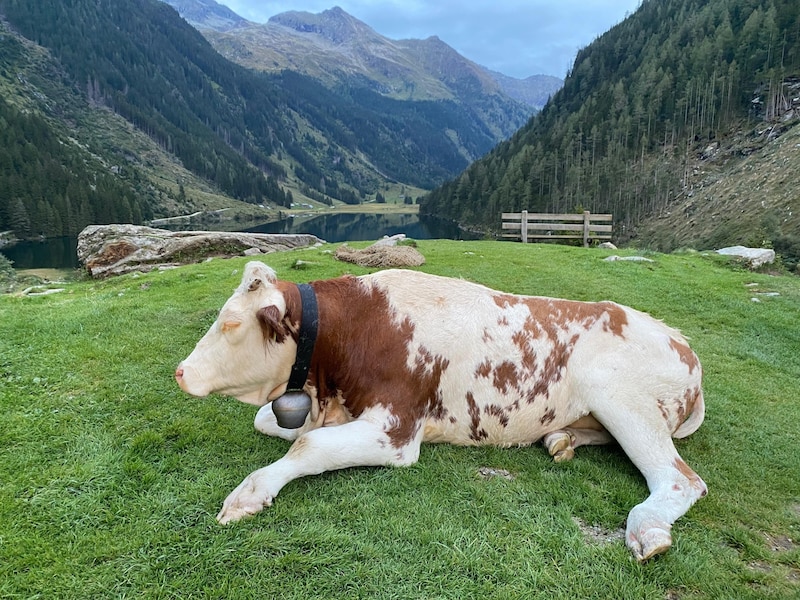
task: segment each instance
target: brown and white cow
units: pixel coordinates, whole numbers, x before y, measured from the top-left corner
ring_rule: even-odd
[[[671,525],[707,492],[705,483],[679,456],[671,439],[689,436],[702,424],[704,413],[700,363],[679,332],[641,312],[610,302],[593,303],[506,294],[470,282],[405,270],[388,270],[360,277],[347,276],[311,283],[318,305],[318,332],[304,389],[313,399],[310,413],[300,429],[279,428],[270,404],[285,392],[296,355],[302,310],[300,292],[295,284],[277,280],[274,270],[259,262],[249,262],[240,285],[191,354],[177,367],[176,378],[183,391],[198,397],[218,392],[261,407],[254,422],[260,432],[295,441],[283,458],[250,474],[226,499],[216,519],[225,524],[268,507],[286,484],[297,478],[336,469],[372,465],[410,465],[417,461],[422,441],[509,446],[531,444],[541,439],[555,460],[570,460],[576,446],[616,441],[644,475],[651,495],[629,512],[625,542],[638,560],[665,552],[671,544]]]

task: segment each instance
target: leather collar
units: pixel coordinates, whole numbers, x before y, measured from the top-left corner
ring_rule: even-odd
[[[287,390],[302,390],[307,379],[318,331],[319,318],[316,294],[310,284],[297,284],[300,293],[302,313],[300,327],[298,334],[296,359],[290,374]]]

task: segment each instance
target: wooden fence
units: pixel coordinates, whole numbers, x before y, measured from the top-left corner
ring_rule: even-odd
[[[565,239],[582,239],[584,247],[588,247],[590,239],[611,240],[613,214],[591,214],[588,210],[581,214],[561,214],[529,213],[524,210],[520,213],[502,213],[502,237],[519,238],[525,243],[532,239],[550,240]]]

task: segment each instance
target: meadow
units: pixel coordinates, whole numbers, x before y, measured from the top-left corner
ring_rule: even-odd
[[[699,432],[675,443],[684,460],[707,482],[710,491],[673,527],[674,545],[666,555],[638,565],[619,536],[629,509],[648,495],[643,478],[616,446],[579,448],[573,461],[556,465],[541,446],[507,449],[424,445],[418,464],[407,468],[342,470],[289,483],[270,509],[239,523],[220,527],[214,518],[224,498],[248,473],[283,456],[290,442],[266,437],[252,429],[256,409],[226,397],[191,398],[174,385],[174,366],[190,352],[239,281],[246,259],[213,260],[168,271],[64,284],[65,291],[41,297],[0,295],[0,598],[326,598],[658,599],[791,599],[800,594],[800,278],[778,273],[753,273],[726,258],[704,253],[644,254],[654,262],[603,261],[607,255],[636,253],[510,242],[418,241],[427,272],[468,279],[510,292],[590,300],[610,299],[645,311],[686,333],[702,362],[707,413]],[[368,270],[334,260],[330,246],[263,256],[282,278],[299,282]]]

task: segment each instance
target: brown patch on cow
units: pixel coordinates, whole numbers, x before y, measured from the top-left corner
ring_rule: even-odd
[[[550,424],[555,420],[556,416],[555,410],[553,408],[549,408],[545,413],[540,419],[540,423],[545,426]]]
[[[499,391],[504,394],[508,394],[509,389],[516,389],[518,386],[519,374],[516,365],[509,361],[505,361],[497,365],[493,370],[493,386]]]
[[[489,332],[488,328],[483,329],[482,340],[485,343],[489,343],[493,341],[494,339],[490,332]]]
[[[683,422],[687,416],[693,413],[698,402],[702,395],[702,391],[699,385],[686,390],[684,394],[684,410],[681,416],[681,422]]]
[[[681,362],[687,365],[689,369],[689,373],[693,373],[696,368],[697,370],[700,366],[698,358],[688,345],[683,341],[670,338],[670,346],[679,356]]]
[[[496,417],[503,428],[507,427],[509,422],[509,416],[505,410],[500,406],[495,404],[484,406],[484,412],[488,415]]]
[[[667,409],[666,402],[662,399],[657,399],[657,405],[665,422],[669,423],[669,413]]]
[[[351,276],[314,282],[313,286],[317,295],[319,315],[319,330],[309,377],[321,398],[342,395],[347,413],[356,419],[370,407],[382,406],[392,414],[392,426],[386,431],[393,448],[404,448],[419,432],[423,421],[429,417],[440,419],[448,417],[440,391],[440,381],[449,364],[448,359],[413,344],[415,325],[406,317],[400,318],[391,307],[385,293],[368,282]],[[409,351],[415,351],[414,355],[409,358]]]
[[[673,463],[674,467],[689,480],[691,486],[700,491],[701,491],[701,497],[707,495],[707,489],[702,479],[680,458],[676,458]]]
[[[540,324],[556,323],[565,326],[571,324],[579,324],[581,329],[588,330],[599,321],[603,320],[603,330],[624,339],[624,329],[628,324],[627,314],[621,306],[611,302],[585,302],[557,299],[548,299],[544,302],[540,299],[534,298],[529,304],[532,314]]]
[[[619,305],[609,302],[602,302],[598,305],[605,307],[608,320],[603,325],[604,331],[610,332],[614,335],[624,339],[624,329],[628,324],[628,319],[625,310]]]
[[[488,378],[492,370],[491,363],[487,360],[480,364],[476,370],[476,376],[483,378]]]
[[[512,307],[523,301],[523,297],[518,296],[510,294],[503,293],[497,292],[499,293],[494,293],[492,298],[494,302],[499,308],[503,309]]]
[[[536,335],[533,329],[539,330],[538,325],[532,319],[528,319],[525,326],[526,330],[515,332],[512,338],[512,342],[521,350],[521,361],[523,369],[529,373],[534,373],[537,365],[536,357],[536,353],[531,350],[530,345],[531,338]]]
[[[559,382],[563,376],[575,345],[581,335],[577,333],[572,336],[568,342],[564,342],[556,338],[553,342],[554,346],[552,350],[545,358],[542,372],[533,389],[533,398],[541,396],[548,398],[551,386]]]
[[[480,410],[472,392],[468,392],[466,396],[468,411],[471,420],[470,427],[470,437],[472,440],[477,442],[487,438],[489,434],[482,428],[480,428],[481,423]]]

